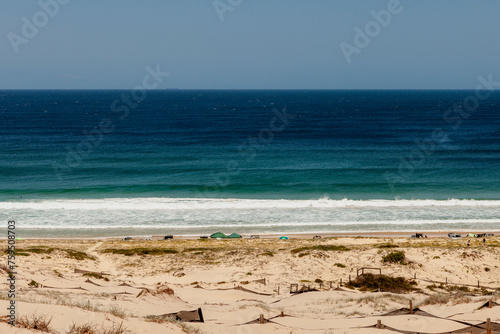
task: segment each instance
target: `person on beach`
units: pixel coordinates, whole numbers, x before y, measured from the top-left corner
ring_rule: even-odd
[[[467,245],[469,248],[470,244],[470,240],[467,241]]]
[[[486,240],[487,239],[483,238],[483,245],[485,245]]]

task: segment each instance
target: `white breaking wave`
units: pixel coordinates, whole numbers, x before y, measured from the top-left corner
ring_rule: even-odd
[[[110,198],[106,199],[86,199],[64,200],[24,200],[0,202],[0,210],[69,210],[113,210],[141,211],[156,210],[199,210],[222,209],[262,209],[313,208],[382,208],[399,207],[403,208],[434,207],[500,207],[500,200],[484,200],[462,199],[434,200],[421,199],[409,200],[352,200],[348,199],[334,200],[325,198],[314,200],[265,200],[243,199],[210,199],[188,198]]]
[[[18,224],[19,227],[33,229],[125,229],[181,229],[185,230],[205,228],[207,229],[214,228],[234,229],[237,228],[257,228],[261,229],[270,228],[268,229],[283,227],[297,228],[298,227],[331,227],[354,226],[362,225],[365,226],[373,226],[396,225],[410,227],[420,225],[467,225],[471,224],[492,225],[500,224],[500,219],[472,219],[468,220],[419,220],[397,221],[359,221],[337,222],[285,222],[278,224],[253,224],[249,223],[237,224],[226,224],[222,223],[218,224],[189,225],[171,224],[158,224],[150,225],[142,224],[120,225],[64,225],[44,225]]]

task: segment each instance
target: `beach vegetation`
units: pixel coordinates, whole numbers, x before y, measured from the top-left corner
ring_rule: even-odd
[[[450,285],[446,285],[445,289],[450,292],[457,291],[464,292],[468,293],[471,292],[470,288],[466,286]]]
[[[142,290],[136,297],[144,296],[149,295],[153,296],[170,295],[170,296],[174,295],[174,290],[167,286],[162,286],[160,287],[159,287],[155,290],[147,289],[143,288]]]
[[[74,323],[72,323],[66,334],[98,334],[98,330],[96,329],[96,325],[93,325],[89,323],[81,325],[78,325]]]
[[[62,273],[61,273],[57,270],[54,269],[53,271],[55,275],[56,274],[58,277],[63,278],[64,277]]]
[[[88,273],[84,273],[82,276],[90,277],[98,279],[102,279],[106,281],[110,281],[109,280],[108,278],[103,276],[102,274],[94,272],[90,272]]]
[[[341,268],[346,268],[346,266],[344,264],[340,263],[335,263],[334,266]]]
[[[95,258],[83,252],[70,249],[62,249],[44,246],[32,246],[32,247],[21,249],[20,248],[16,249],[16,256],[28,256],[31,254],[50,254],[57,251],[65,253],[65,257],[80,260],[96,260]],[[49,259],[52,258],[48,256],[45,258]],[[8,253],[7,249],[5,253]]]
[[[395,244],[391,243],[385,243],[381,244],[375,245],[376,248],[398,248],[399,246]]]
[[[458,292],[460,293],[448,294],[436,293],[427,297],[427,298],[423,300],[421,306],[430,305],[443,304],[441,305],[450,303],[454,305],[459,304],[465,303],[469,303],[471,300],[471,298],[463,293],[464,292]]]
[[[224,249],[218,248],[199,247],[195,247],[193,248],[187,248],[182,251],[185,252],[197,252],[195,253],[201,254],[204,252],[210,251],[214,252],[218,251],[222,251]],[[199,252],[201,252],[201,253],[197,253]]]
[[[41,284],[35,281],[36,280],[31,280],[31,281],[28,285],[36,288],[40,287]]]
[[[34,314],[28,315],[24,315],[18,318],[16,322],[16,326],[20,328],[26,328],[24,329],[34,330],[51,333],[52,331],[50,324],[53,319],[48,317],[41,315]]]
[[[306,253],[302,253],[298,254],[299,259],[300,258],[311,254],[308,252],[304,252]]]
[[[30,254],[22,250],[16,250],[15,255],[18,256],[30,256]]]
[[[303,247],[292,249],[291,252],[292,254],[301,253],[309,250],[330,251],[349,251],[350,249],[345,246],[341,245],[314,245],[316,246]]]
[[[109,314],[110,313],[115,316],[123,319],[127,317],[127,312],[123,309],[117,306],[113,305],[109,310]]]
[[[104,328],[104,327],[97,333],[100,334],[122,334],[130,332],[124,327],[123,322],[119,323],[121,324],[113,323],[112,327],[108,328]]]
[[[4,271],[5,273],[9,274],[9,276],[11,275],[12,271],[7,265],[2,263],[1,265],[0,263],[0,271]]]
[[[369,273],[359,276],[354,280],[345,284],[346,287],[351,288],[358,288],[362,291],[381,291],[399,293],[410,292],[416,290],[415,285],[417,285],[416,281],[406,279],[402,277],[392,277],[384,275],[376,275]]]
[[[194,327],[172,317],[158,316],[146,316],[146,321],[158,323],[169,323],[174,324],[180,327],[183,332],[189,334],[202,334],[202,333],[199,328]]]
[[[66,249],[68,250],[62,250],[66,252],[66,257],[78,260],[90,260],[95,261],[96,259],[96,258],[92,256],[85,253],[86,252],[77,251],[70,249]]]
[[[385,263],[391,263],[405,265],[407,264],[404,251],[393,251],[388,254],[384,256],[383,255],[382,261]]]
[[[267,312],[270,312],[272,310],[271,307],[263,303],[261,303],[256,306],[260,307],[263,310]]]
[[[273,257],[274,255],[275,254],[271,251],[268,250],[264,251],[264,252],[257,255],[258,256],[266,256]]]
[[[150,315],[152,316],[147,316],[145,317],[146,321],[150,322],[161,323],[176,323],[177,321],[174,317],[168,316],[160,316]]]
[[[251,272],[247,272],[246,274],[247,276],[251,276],[253,274]]]
[[[140,255],[157,255],[172,254],[176,254],[179,252],[178,251],[174,249],[152,248],[147,248],[140,247],[136,248],[122,249],[109,248],[102,251],[102,253],[115,254],[127,256]]]
[[[322,284],[323,282],[323,280],[322,280],[318,278],[317,279],[316,278],[314,282],[318,284]]]

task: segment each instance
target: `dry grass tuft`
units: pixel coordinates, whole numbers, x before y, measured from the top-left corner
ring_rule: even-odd
[[[99,273],[91,272],[87,273],[84,273],[82,276],[90,277],[98,279],[103,279],[104,281],[108,281],[110,280],[106,277],[105,277]]]
[[[124,327],[123,322],[119,324],[115,324],[110,328],[105,328],[103,327],[98,330],[97,326],[89,323],[82,325],[77,325],[73,323],[70,328],[65,334],[122,334],[130,332]]]
[[[99,334],[122,334],[130,332],[123,326],[123,322],[119,323],[121,324],[112,324],[114,325],[110,328],[105,329],[103,328]]]
[[[109,311],[111,314],[115,316],[123,319],[127,317],[127,311],[117,306],[111,306],[110,310]]]
[[[51,333],[52,329],[50,328],[50,324],[53,319],[43,315],[31,314],[33,315],[22,316],[16,321],[16,325],[20,328],[25,328],[27,329],[41,331]]]
[[[194,327],[183,322],[175,319],[171,317],[153,316],[147,316],[145,320],[149,322],[162,323],[169,323],[177,325],[181,328],[184,333],[191,334],[202,334],[202,333],[199,328]]]
[[[167,286],[160,286],[155,290],[147,289],[143,289],[137,296],[137,297],[146,296],[159,296],[168,295],[172,296],[175,294],[174,293],[173,289],[172,289]]]
[[[66,333],[67,334],[98,334],[98,331],[95,325],[90,324],[90,323],[82,325],[77,325],[73,322],[70,328]]]
[[[423,301],[421,305],[433,305],[440,304],[442,305],[450,303],[453,305],[469,303],[472,300],[471,297],[461,292],[457,292],[459,293],[451,294],[445,294],[437,293],[432,295],[428,297]]]

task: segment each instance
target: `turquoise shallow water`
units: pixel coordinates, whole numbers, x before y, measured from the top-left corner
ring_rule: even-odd
[[[142,101],[125,103],[122,98],[126,91],[1,91],[0,96],[0,207],[3,220],[16,219],[25,236],[50,235],[73,235],[92,236],[207,233],[215,229],[245,232],[309,232],[468,229],[494,230],[499,228],[500,174],[500,94],[495,92],[469,112],[453,107],[475,93],[466,91],[153,91]],[[447,199],[471,199],[476,201],[451,201]],[[356,200],[346,207],[344,199]]]

